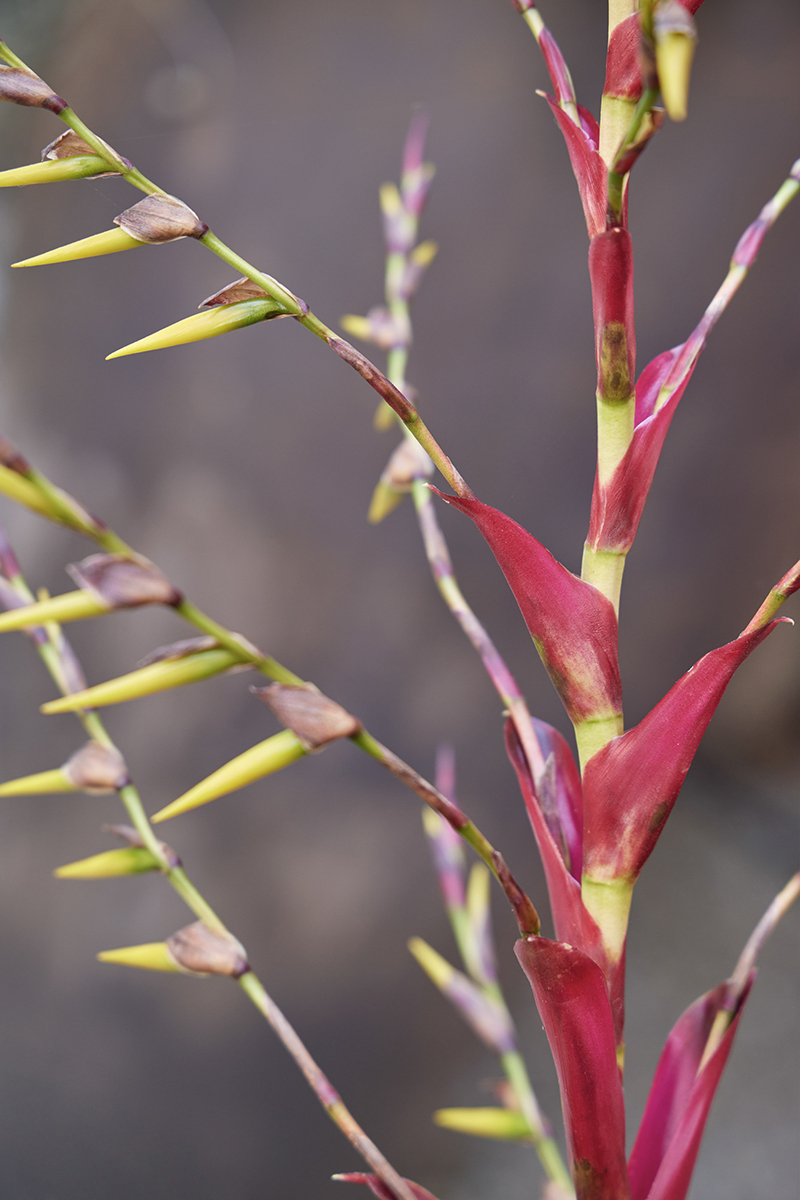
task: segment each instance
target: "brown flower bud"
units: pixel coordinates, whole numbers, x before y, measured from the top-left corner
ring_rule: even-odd
[[[30,465],[9,440],[0,434],[0,464],[22,475],[26,475],[30,470]]]
[[[177,198],[164,193],[155,193],[146,197],[114,219],[114,223],[131,237],[141,242],[153,244],[167,242],[188,236],[200,239],[209,229],[188,206]]]
[[[240,302],[241,301],[266,298],[268,294],[263,288],[246,277],[242,277],[206,298],[198,307],[202,308]]]
[[[130,825],[121,824],[117,825],[102,825],[102,831],[126,842],[130,847],[138,849],[145,848],[145,843],[136,829]],[[176,868],[182,865],[181,859],[169,845],[160,841],[158,844],[170,868]]]
[[[221,975],[238,978],[250,969],[244,948],[232,935],[214,932],[200,920],[172,935],[166,943],[169,952],[181,969],[194,974],[211,975]]]
[[[87,557],[79,563],[68,566],[67,570],[79,587],[90,592],[111,610],[134,607],[154,603],[176,606],[181,603],[183,597],[157,568],[143,560],[137,560],[118,554],[98,554]]]
[[[253,693],[272,710],[284,726],[292,731],[309,752],[320,749],[332,741],[358,734],[362,728],[361,722],[336,703],[318,691],[313,685],[297,686],[274,683],[264,688],[252,688]]]
[[[155,649],[137,663],[138,669],[158,662],[175,660],[204,651],[218,648],[220,644],[214,636],[204,635],[180,640],[175,642]]]
[[[274,299],[268,291],[248,278],[243,276],[205,299],[198,307],[199,309],[217,307],[251,300]],[[283,287],[283,291],[292,297],[303,315],[308,313],[308,304]],[[276,312],[273,316],[278,317],[291,314]]]
[[[0,69],[0,100],[30,106],[46,108],[57,114],[61,113],[67,106],[65,101],[54,93],[40,77],[28,69],[3,65]]]
[[[104,794],[114,792],[127,785],[130,781],[126,766],[121,754],[114,748],[106,747],[95,741],[91,740],[75,753],[70,758],[61,768],[64,774],[75,788],[93,794]]]
[[[42,161],[63,159],[86,156],[98,157],[97,151],[72,130],[68,129],[44,148],[41,154]],[[127,168],[131,168],[132,164],[101,139],[102,144],[121,165]],[[114,170],[110,170],[102,174],[92,175],[94,179],[109,177],[119,172]]]

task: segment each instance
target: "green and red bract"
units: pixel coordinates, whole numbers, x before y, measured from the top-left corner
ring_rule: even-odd
[[[608,882],[620,879],[634,881],[652,851],[673,806],[707,725],[735,671],[761,641],[785,618],[744,633],[735,640],[708,653],[691,668],[636,727],[614,738],[587,762],[583,779],[583,877]]]
[[[541,543],[505,514],[477,500],[448,496],[433,489],[448,503],[471,518],[487,541],[513,592],[532,637],[573,724],[614,718],[621,713],[622,700],[617,648],[617,620],[612,603],[597,589],[564,568]]]
[[[577,1200],[627,1200],[630,1193],[625,1157],[625,1115],[621,1080],[617,1062],[613,1019],[604,974],[593,960],[573,946],[539,937],[530,937],[516,943],[516,954],[532,988],[536,1005],[545,1028],[558,1074],[569,1158]]]
[[[587,545],[593,550],[625,554],[632,546],[671,420],[694,370],[696,358],[681,371],[680,364],[683,349],[682,345],[659,355],[645,368],[636,384],[635,429],[628,450],[608,481],[601,483],[598,473],[595,480]],[[673,388],[667,400],[658,411],[654,410],[663,387]]]
[[[729,987],[724,983],[699,999],[684,1012],[669,1035],[658,1064],[629,1163],[631,1200],[685,1200],[709,1111],[738,1027],[738,1023],[756,975],[753,971],[738,1003],[735,1014],[718,1047],[701,1069],[702,1059],[715,1019],[725,1003]]]

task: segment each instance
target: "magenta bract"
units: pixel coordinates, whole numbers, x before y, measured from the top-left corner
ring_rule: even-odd
[[[783,619],[778,619],[708,653],[692,667],[636,727],[613,739],[588,761],[584,774],[584,875],[605,880],[620,878],[635,879],[652,851],[676,799],[703,734],[733,674],[750,653]]]
[[[593,960],[572,946],[538,937],[529,937],[516,943],[515,952],[529,981],[552,1051],[558,1076],[570,1163],[578,1200],[627,1200],[629,1187],[625,1156],[625,1117],[622,1087],[617,1063],[614,1029],[604,974]]]
[[[613,30],[609,41],[606,66],[606,76],[603,90],[604,94],[638,100],[642,90],[640,56],[640,35],[639,13],[634,13],[619,23]]]
[[[612,603],[593,586],[583,581],[562,566],[540,542],[505,514],[477,500],[444,495],[433,488],[441,498],[470,517],[488,542],[514,594],[535,644],[573,723],[610,717],[621,712],[622,695],[617,652],[617,620]]]
[[[547,100],[566,142],[568,154],[577,183],[590,239],[606,229],[608,170],[598,151],[599,129],[591,113],[579,106],[578,111],[581,123],[579,128],[559,106],[555,98],[548,95]]]
[[[381,1200],[396,1200],[393,1192],[381,1181],[377,1175],[358,1172],[339,1174],[334,1177],[337,1181],[363,1184],[369,1187],[373,1194]],[[406,1179],[404,1181],[417,1198],[417,1200],[436,1200],[432,1193],[420,1185]]]
[[[660,392],[678,362],[683,349],[682,345],[658,356],[645,368],[636,384],[635,430],[630,446],[609,481],[604,486],[595,478],[588,542],[592,549],[626,553],[632,546],[671,420],[694,370],[696,359],[681,373],[680,380],[668,399],[654,416],[653,411]]]
[[[558,843],[546,818],[540,801],[541,783],[534,785],[529,766],[513,723],[509,720],[506,724],[506,748],[515,770],[542,861],[553,918],[556,939],[578,948],[596,963],[606,977],[612,1012],[615,1035],[618,1043],[622,1041],[624,1025],[624,993],[625,961],[624,956],[616,963],[609,963],[599,926],[583,905],[580,883],[568,870],[561,847]],[[557,772],[563,771],[560,788],[572,791],[571,775],[574,771],[578,792],[571,801],[574,810],[580,799],[580,781],[570,754],[571,772],[561,756],[554,763]],[[573,869],[579,871],[581,866],[579,858]]]
[[[726,999],[727,985],[722,984],[699,999],[684,1012],[669,1035],[657,1067],[642,1120],[629,1161],[631,1200],[685,1200],[711,1104],[728,1057],[742,1011],[755,977],[754,971],[739,1002],[737,1011],[718,1048],[698,1074],[698,1070],[714,1019]]]

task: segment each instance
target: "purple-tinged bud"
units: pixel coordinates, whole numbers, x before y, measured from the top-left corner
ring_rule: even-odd
[[[45,108],[57,115],[67,107],[66,101],[56,95],[44,81],[33,72],[26,68],[2,65],[0,69],[0,100],[27,106]]]
[[[102,832],[119,838],[127,843],[130,848],[144,848],[145,844],[141,836],[134,827],[124,824],[102,825]],[[182,865],[181,859],[167,843],[159,840],[158,845],[169,867],[176,868]]]
[[[335,740],[356,735],[362,730],[361,722],[310,684],[302,687],[273,683],[267,687],[251,689],[255,695],[272,710],[284,726],[293,732],[309,753],[318,750]]]
[[[114,224],[118,225],[127,235],[142,243],[154,244],[169,242],[187,236],[200,239],[209,229],[186,204],[177,198],[164,193],[155,193],[146,197],[114,219]]]
[[[76,789],[92,794],[106,794],[116,792],[131,782],[123,757],[116,748],[105,746],[91,739],[62,766],[63,773]]]
[[[233,282],[207,298],[197,307],[201,309],[232,304],[251,300],[274,299],[265,289],[244,275]],[[291,297],[297,305],[301,315],[307,315],[309,309],[305,301],[283,288],[283,292]]]
[[[347,333],[364,341],[369,341],[386,352],[399,345],[407,345],[410,341],[410,328],[407,321],[402,325],[396,320],[384,306],[373,306],[365,317],[348,314],[341,318],[340,324]]]
[[[149,604],[163,604],[175,607],[182,602],[183,596],[156,567],[144,560],[130,558],[120,554],[96,554],[67,567],[69,574],[80,588],[89,592],[110,610],[129,608]]]
[[[41,154],[42,161],[64,160],[77,157],[84,158],[99,158],[98,152],[73,130],[68,129],[44,148]],[[133,166],[128,159],[120,155],[102,139],[98,139],[109,152],[112,157],[119,161],[121,167],[117,170],[109,169],[102,174],[93,174],[94,179],[116,175],[122,167],[129,169]]]
[[[167,949],[181,970],[194,974],[207,975],[222,975],[237,979],[250,970],[244,947],[231,934],[212,931],[203,921],[197,921],[172,935],[166,942]]]

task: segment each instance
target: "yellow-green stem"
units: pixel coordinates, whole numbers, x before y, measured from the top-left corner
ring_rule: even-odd
[[[593,585],[609,599],[614,607],[615,613],[619,616],[619,603],[622,581],[627,554],[610,551],[596,551],[587,543],[584,548],[581,572],[581,579]]]

